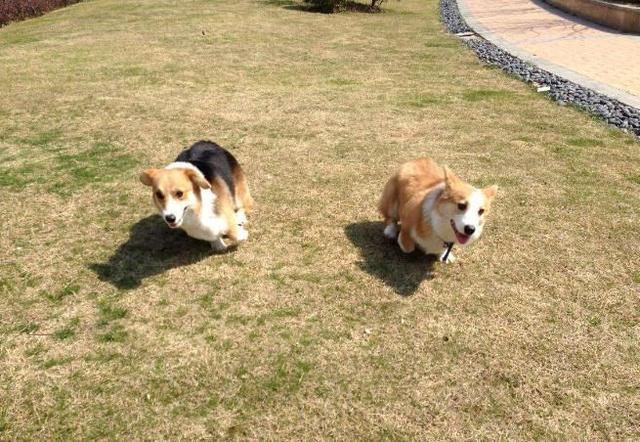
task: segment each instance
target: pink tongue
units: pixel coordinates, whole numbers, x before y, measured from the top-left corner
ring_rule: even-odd
[[[469,237],[469,236],[466,235],[455,231],[457,239],[460,244],[464,244],[468,241]]]

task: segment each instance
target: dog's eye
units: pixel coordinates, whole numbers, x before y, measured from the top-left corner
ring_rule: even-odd
[[[459,210],[464,211],[467,209],[467,203],[458,203],[458,205],[457,205]]]
[[[175,194],[177,198],[182,198],[183,196],[183,192],[181,191],[177,191],[176,194]]]
[[[155,195],[159,200],[163,200],[164,198],[164,196],[162,192],[158,191],[155,194]]]
[[[482,216],[485,211],[482,207],[480,210],[479,208],[478,215]]]

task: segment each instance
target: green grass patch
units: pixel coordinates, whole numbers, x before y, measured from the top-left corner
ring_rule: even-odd
[[[38,133],[31,137],[23,139],[23,142],[38,147],[48,147],[51,143],[60,139],[63,133],[61,129],[56,128],[48,130]]]
[[[38,356],[48,351],[48,348],[41,343],[37,343],[37,344],[27,348],[24,353],[26,357],[33,357]]]
[[[128,336],[128,333],[124,327],[120,324],[112,324],[107,331],[103,332],[97,334],[97,338],[99,342],[110,343],[120,343],[125,342]]]
[[[273,366],[273,371],[272,375],[268,377],[264,383],[264,387],[269,390],[276,392],[292,393],[299,390],[305,378],[312,369],[312,365],[302,360],[294,358],[289,353],[276,356]]]
[[[445,37],[435,38],[426,36],[425,41],[426,39],[425,46],[429,48],[442,48],[449,49],[460,48],[461,45],[459,41],[453,38]]]
[[[3,413],[4,414],[0,415],[0,433],[4,432],[10,428],[10,425],[8,419],[7,419],[5,414]]]
[[[328,81],[329,84],[337,86],[354,86],[360,84],[360,82],[356,80],[344,78],[333,78]]]
[[[76,329],[80,322],[77,317],[69,321],[67,325],[57,330],[53,334],[54,338],[58,340],[63,341],[74,337],[76,333]]]
[[[115,305],[112,301],[104,301],[99,302],[97,310],[98,310],[98,326],[104,326],[109,324],[110,322],[125,318],[128,312],[126,308],[120,307]]]
[[[124,359],[124,356],[120,353],[104,349],[102,349],[88,355],[84,358],[87,362],[91,362],[101,364],[120,361]]]
[[[588,324],[594,327],[598,326],[602,323],[602,319],[598,316],[592,316],[588,318]]]
[[[0,412],[11,424],[0,433],[1,440],[177,440],[181,439],[374,440],[541,440],[634,439],[638,429],[633,417],[638,395],[628,387],[637,374],[637,289],[640,283],[639,222],[638,141],[569,106],[560,106],[496,68],[485,68],[459,38],[443,33],[435,1],[388,0],[393,13],[326,15],[254,0],[169,2],[83,1],[75,7],[0,29],[0,213],[5,214],[0,237]],[[419,252],[406,254],[381,234],[384,227],[376,208],[384,183],[402,162],[427,154],[476,186],[500,185],[480,240],[468,247],[453,247],[457,262],[445,266]],[[195,140],[210,138],[229,149],[245,169],[257,206],[249,215],[250,240],[223,254],[213,253],[209,245],[165,226],[138,176],[141,168],[163,167]],[[17,34],[39,38],[39,44],[10,43]]]
[[[7,187],[18,189],[30,184],[34,184],[46,187],[48,191],[63,196],[67,196],[74,191],[90,185],[108,183],[133,169],[138,163],[130,154],[124,153],[122,148],[113,144],[99,142],[79,152],[70,153],[65,149],[49,150],[53,155],[53,160],[36,158],[34,163],[7,166],[0,166],[0,187]],[[27,141],[34,146],[47,146],[59,137],[60,131],[49,131]],[[47,169],[47,173],[43,173],[43,169]]]
[[[69,339],[75,336],[75,331],[73,328],[69,327],[64,327],[57,330],[53,333],[53,335],[56,339],[61,341]]]
[[[15,189],[19,189],[30,183],[36,181],[37,169],[34,165],[24,165],[13,168],[9,167],[4,167],[0,168],[0,187],[10,187]]]
[[[406,106],[420,108],[428,107],[442,103],[442,98],[432,94],[419,94],[410,98],[403,102]]]
[[[76,294],[80,291],[81,287],[76,284],[69,284],[53,292],[47,291],[41,292],[42,296],[51,302],[58,303],[62,301],[68,297]]]
[[[131,155],[124,153],[120,147],[110,143],[97,143],[78,153],[68,154],[59,154],[57,158],[58,164],[57,168],[62,177],[66,176],[69,180],[62,179],[49,187],[52,192],[65,195],[74,190],[90,185],[110,182],[136,166],[137,162]]]
[[[70,357],[63,357],[61,358],[52,358],[48,359],[42,363],[42,367],[45,369],[49,369],[55,367],[65,365],[72,361],[74,359]]]
[[[14,262],[10,262],[6,263],[0,263],[0,288],[0,292],[13,293],[18,290],[35,287],[39,281],[33,274],[25,270],[19,265]]]
[[[273,318],[278,318],[276,319],[285,318],[296,317],[300,314],[301,310],[299,307],[288,307],[284,308],[281,308],[273,310],[270,315]]]
[[[25,323],[20,323],[15,326],[14,329],[16,332],[24,334],[30,334],[34,333],[39,330],[40,327],[38,323],[32,322],[23,322]]]
[[[483,89],[479,89],[477,90],[473,90],[465,91],[462,96],[465,101],[471,102],[475,102],[493,100],[505,100],[513,98],[516,94],[512,91]]]
[[[602,140],[598,139],[584,138],[570,138],[567,140],[567,144],[577,147],[593,147],[602,146]]]

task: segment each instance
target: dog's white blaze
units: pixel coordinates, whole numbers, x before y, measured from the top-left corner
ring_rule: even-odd
[[[481,217],[478,212],[483,207],[484,203],[484,196],[481,190],[476,189],[469,197],[467,210],[464,213],[464,215],[461,220],[463,230],[465,225],[470,225],[476,228],[476,231],[481,228]]]
[[[471,226],[475,228],[474,234],[470,235],[468,242],[464,245],[469,245],[477,240],[481,235],[483,227],[482,218],[478,213],[485,203],[485,197],[481,190],[475,189],[469,196],[467,203],[467,209],[463,212],[454,216],[453,218],[456,228],[459,232],[464,233],[465,226]]]
[[[182,223],[183,218],[185,211],[185,207],[188,207],[188,202],[182,201],[177,200],[173,198],[168,198],[165,208],[161,211],[163,218],[169,215],[173,215],[176,219],[175,223],[179,225]]]
[[[427,211],[432,204],[428,204],[429,198],[425,199],[423,207],[423,212],[426,218],[431,220],[431,224],[436,234],[445,242],[453,242],[461,246],[468,246],[477,240],[481,236],[483,225],[482,217],[477,213],[485,205],[485,197],[481,190],[476,189],[468,195],[467,204],[467,208],[464,212],[460,212],[455,206],[451,207],[456,211],[448,216],[446,213],[440,214],[438,210]],[[456,236],[451,226],[451,221],[453,221],[458,232],[463,233],[466,225],[472,226],[476,229],[465,244],[460,244],[457,240]]]

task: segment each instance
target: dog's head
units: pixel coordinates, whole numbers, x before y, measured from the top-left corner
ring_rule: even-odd
[[[463,181],[454,174],[445,166],[444,170],[445,178],[445,187],[435,207],[441,218],[440,228],[446,231],[439,234],[446,233],[445,238],[455,238],[455,243],[462,245],[468,245],[476,241],[481,235],[490,207],[491,203],[497,192],[498,187],[495,185],[486,187],[482,189],[478,189]]]
[[[140,182],[153,188],[153,199],[155,204],[168,226],[172,228],[179,228],[182,224],[186,211],[191,208],[195,208],[199,204],[200,189],[208,189],[211,187],[209,182],[193,170],[177,168],[175,169],[148,169],[142,172],[140,176]]]

